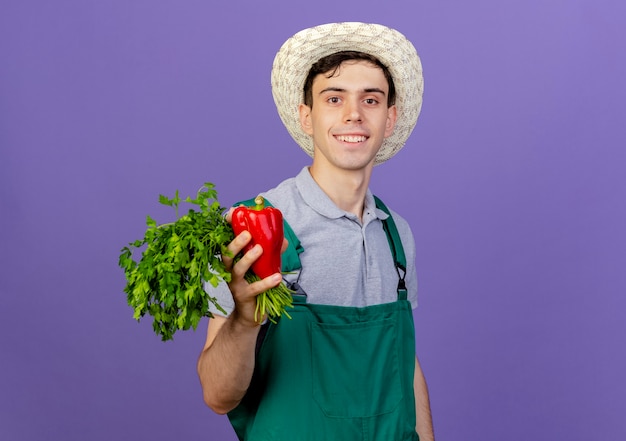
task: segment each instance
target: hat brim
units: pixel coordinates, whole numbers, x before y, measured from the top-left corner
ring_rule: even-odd
[[[303,30],[288,39],[282,46],[274,59],[271,77],[272,93],[280,118],[293,138],[308,155],[312,157],[314,150],[312,137],[302,130],[299,114],[299,105],[304,102],[303,90],[306,77],[313,64],[322,58],[340,51],[357,51],[373,55],[387,67],[393,79],[396,92],[397,119],[393,133],[385,139],[375,159],[375,164],[380,164],[393,156],[403,147],[415,126],[421,109],[423,92],[423,78],[421,61],[412,43],[398,31],[382,25],[351,22],[326,24]]]

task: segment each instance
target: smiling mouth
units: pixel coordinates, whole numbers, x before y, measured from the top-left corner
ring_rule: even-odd
[[[364,142],[367,140],[367,136],[348,135],[338,135],[334,137],[338,140],[338,141],[352,143],[357,143]]]

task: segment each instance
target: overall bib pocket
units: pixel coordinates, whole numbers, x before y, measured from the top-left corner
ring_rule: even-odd
[[[392,412],[396,408],[403,398],[398,350],[396,319],[386,319],[345,324],[311,323],[312,354],[316,354],[312,359],[313,397],[325,415],[335,418],[365,418]]]

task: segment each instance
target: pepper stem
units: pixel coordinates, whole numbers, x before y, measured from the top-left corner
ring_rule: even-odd
[[[262,210],[264,207],[265,209],[265,202],[264,198],[260,195],[259,195],[254,199],[255,205],[256,203],[255,209],[258,210]]]

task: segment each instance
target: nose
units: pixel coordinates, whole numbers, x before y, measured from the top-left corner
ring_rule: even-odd
[[[347,100],[346,103],[345,108],[344,121],[347,123],[359,123],[362,121],[362,117],[360,107],[358,101],[354,100]]]

